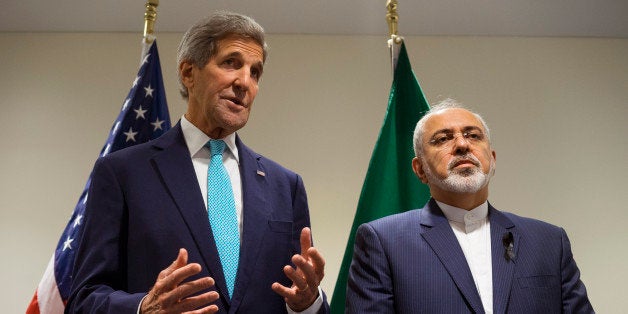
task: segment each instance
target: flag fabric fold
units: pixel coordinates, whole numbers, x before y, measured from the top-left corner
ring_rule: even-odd
[[[140,68],[119,114],[112,127],[107,140],[100,153],[100,158],[112,152],[157,138],[171,128],[156,40],[148,47],[144,47]],[[82,224],[88,192],[91,182],[91,173],[73,212],[72,216],[60,238],[57,246],[32,299],[26,311],[27,314],[43,313],[48,314],[54,314],[63,313],[69,295],[72,282],[72,268],[74,263],[75,251],[79,246]]]
[[[417,122],[429,108],[428,104],[411,67],[404,43],[402,42],[394,73],[394,77],[390,92],[386,114],[368,168],[363,185],[354,219],[331,301],[331,313],[344,313],[347,281],[354,248],[355,233],[360,224],[390,215],[421,207],[426,203],[430,196],[428,187],[420,182],[412,171],[411,162],[415,155],[413,149],[413,132]]]

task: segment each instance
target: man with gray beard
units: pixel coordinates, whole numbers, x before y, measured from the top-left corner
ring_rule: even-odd
[[[491,146],[489,129],[482,117],[464,108],[454,100],[448,99],[436,105],[418,122],[414,134],[414,148],[416,156],[412,161],[412,168],[420,180],[429,186],[432,197],[424,207],[363,224],[358,228],[347,288],[346,313],[594,313],[572,254],[568,237],[563,229],[540,221],[497,210],[488,203],[488,184],[495,170],[496,155]]]

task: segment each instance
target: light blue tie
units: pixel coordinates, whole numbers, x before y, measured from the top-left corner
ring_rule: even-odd
[[[236,213],[234,198],[230,179],[223,164],[223,159],[222,154],[225,147],[225,142],[221,140],[211,140],[204,146],[209,146],[211,154],[210,163],[208,169],[207,199],[208,215],[221,262],[230,298],[233,293],[239,258],[240,243],[239,230]]]

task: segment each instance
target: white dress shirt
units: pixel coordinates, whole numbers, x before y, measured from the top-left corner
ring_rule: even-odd
[[[490,222],[488,218],[488,203],[486,202],[475,208],[469,211],[436,201],[448,220],[461,247],[471,271],[475,284],[476,288],[479,293],[485,313],[493,313],[492,261],[491,249]]]
[[[195,126],[183,116],[180,123],[185,140],[191,156],[194,168],[206,209],[207,209],[207,174],[211,156],[210,149],[204,146],[211,138]],[[235,143],[236,134],[232,133],[221,140],[225,141],[226,147],[223,153],[223,164],[230,179],[232,187],[236,211],[240,235],[242,234],[242,207],[243,209],[241,179],[239,168],[239,157],[238,150]]]

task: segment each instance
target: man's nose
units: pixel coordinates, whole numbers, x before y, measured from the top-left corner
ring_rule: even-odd
[[[469,149],[469,143],[467,139],[464,136],[460,135],[461,136],[456,136],[453,140],[454,146],[453,144],[454,153],[459,155],[467,153]]]
[[[250,76],[250,71],[243,67],[239,69],[238,69],[235,80],[234,79],[234,84],[239,90],[246,91],[250,88],[251,81],[252,79]]]

